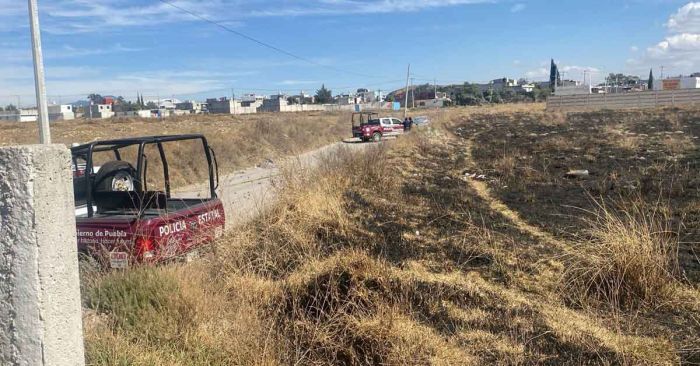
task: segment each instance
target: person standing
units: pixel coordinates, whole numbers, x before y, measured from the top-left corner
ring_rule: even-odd
[[[408,124],[408,129],[409,131],[412,130],[413,125],[413,121],[412,117],[409,117]]]
[[[410,128],[409,124],[409,120],[408,117],[406,117],[403,122],[404,132],[408,132],[408,131]]]

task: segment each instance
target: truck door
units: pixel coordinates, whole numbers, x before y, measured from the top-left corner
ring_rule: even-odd
[[[381,118],[381,125],[383,129],[385,134],[391,134],[395,133],[392,123],[390,118]]]
[[[395,132],[400,133],[404,132],[404,128],[403,123],[402,121],[396,118],[391,118],[392,126],[392,127]]]

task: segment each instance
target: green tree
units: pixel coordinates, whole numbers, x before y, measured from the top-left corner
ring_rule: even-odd
[[[91,101],[95,104],[104,104],[105,100],[100,94],[93,94],[95,93],[88,95],[87,99]]]
[[[150,101],[145,105],[146,109],[158,109],[158,107],[155,102]]]
[[[647,87],[649,91],[654,89],[654,80],[653,71],[651,68],[650,70]]]
[[[10,104],[5,107],[6,112],[7,111],[16,111],[18,110],[16,106],[12,104]]]
[[[640,82],[640,77],[632,75],[625,75],[621,73],[611,73],[606,77],[606,81],[608,85],[619,86],[632,86],[639,85],[641,81]]]
[[[333,101],[332,94],[331,90],[325,88],[325,84],[322,84],[322,85],[321,89],[317,90],[316,95],[316,103],[319,104],[327,104],[332,102]]]
[[[550,86],[551,92],[554,92],[556,88],[560,83],[560,75],[558,70],[558,66],[556,64],[553,59],[551,59],[550,68]]]

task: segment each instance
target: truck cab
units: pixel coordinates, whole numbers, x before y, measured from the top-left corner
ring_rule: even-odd
[[[218,166],[214,152],[203,135],[186,135],[156,136],[99,141],[72,147],[74,196],[76,208],[76,229],[79,251],[107,267],[116,268],[125,268],[136,263],[153,263],[171,260],[190,253],[198,247],[222,236],[225,223],[225,214],[222,202],[217,196],[218,180]],[[208,179],[208,197],[177,198],[172,196],[171,181],[172,168],[168,160],[174,150],[170,150],[171,145],[186,142],[200,151]],[[149,167],[153,170],[161,170],[163,175],[150,174]]]
[[[404,128],[402,122],[398,118],[388,117],[379,117],[377,113],[371,112],[359,112],[352,114],[352,132],[354,138],[358,138],[364,142],[370,141],[379,142],[384,136],[394,136],[404,132]]]

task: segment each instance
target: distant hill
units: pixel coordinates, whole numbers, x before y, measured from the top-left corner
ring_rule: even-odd
[[[75,107],[85,107],[90,105],[90,101],[88,100],[80,100],[75,102],[69,103],[69,104]]]

